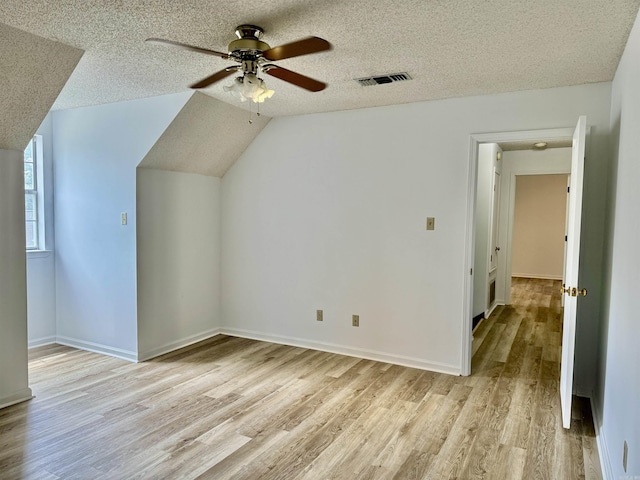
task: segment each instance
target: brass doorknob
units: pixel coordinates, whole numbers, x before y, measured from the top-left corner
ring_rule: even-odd
[[[583,296],[583,297],[587,296],[588,292],[586,288],[579,289],[570,287],[565,288],[565,284],[561,284],[563,285],[560,288],[560,293],[563,294],[568,294],[571,296],[575,297],[579,295]]]

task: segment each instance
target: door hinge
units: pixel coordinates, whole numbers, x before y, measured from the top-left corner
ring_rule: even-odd
[[[565,238],[565,242],[569,241],[568,240],[568,238],[566,234],[564,240]]]
[[[570,193],[570,187],[567,187],[567,192]]]
[[[470,271],[470,275],[473,275],[473,268],[471,268]]]

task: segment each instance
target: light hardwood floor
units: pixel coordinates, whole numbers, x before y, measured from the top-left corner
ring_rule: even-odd
[[[455,377],[361,359],[238,338],[221,336],[139,365],[55,344],[30,351],[31,384],[37,398],[0,411],[0,478],[81,479],[107,478],[308,479],[563,479],[597,479],[601,477],[588,401],[576,399],[571,430],[561,428],[558,387],[561,329],[558,281],[514,280],[514,305],[500,308],[475,330],[473,372],[470,377]]]

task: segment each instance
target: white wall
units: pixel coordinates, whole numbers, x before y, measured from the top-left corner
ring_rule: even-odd
[[[512,247],[512,276],[532,278],[562,279],[564,268],[564,245],[566,214],[567,188],[568,175],[521,175],[516,178],[514,229]]]
[[[33,253],[27,253],[27,264],[28,334],[29,347],[41,346],[55,342],[56,334],[56,312],[54,255],[52,251]]]
[[[137,350],[136,253],[136,166],[190,97],[189,92],[114,104],[53,112],[53,125],[55,168],[56,295],[57,341],[135,360]],[[128,226],[121,225],[121,212],[128,213]]]
[[[466,230],[469,162],[469,135],[475,133],[575,126],[579,114],[586,114],[594,130],[594,160],[587,165],[585,188],[590,215],[583,231],[587,239],[583,254],[599,265],[601,260],[604,176],[606,172],[611,84],[592,85],[449,100],[286,118],[274,119],[222,180],[222,307],[224,327],[234,333],[363,354],[444,371],[460,372],[464,299]],[[586,341],[596,342],[597,317],[587,321]],[[577,363],[593,363],[593,351],[580,351]],[[436,231],[425,231],[426,216],[436,216]],[[315,309],[325,309],[324,322],[315,322]],[[360,328],[351,327],[351,314],[360,314]],[[586,269],[588,275],[600,274]]]
[[[29,348],[54,342],[56,333],[55,276],[55,265],[53,251],[55,247],[53,196],[53,158],[52,135],[52,115],[48,114],[36,133],[42,136],[43,149],[44,195],[45,233],[45,252],[27,252],[27,298],[28,302],[27,311]]]
[[[220,178],[199,175],[137,168],[137,256],[138,320],[138,359],[145,359],[173,350],[218,333],[220,324],[219,308],[220,274]]]
[[[0,149],[0,324],[2,330],[0,336],[0,408],[32,397],[28,385],[27,356],[27,320],[26,274],[24,199],[24,178],[23,155],[21,151]]]
[[[637,158],[640,147],[640,31],[640,19],[636,19],[613,83],[611,117],[613,160],[612,164],[609,201],[607,214],[608,228],[604,278],[608,286],[603,295],[603,313],[598,387],[594,402],[600,433],[600,446],[605,455],[604,469],[610,480],[640,475],[640,411],[638,407],[640,396],[640,350],[637,345],[640,338],[640,324],[638,317],[637,293],[640,289],[640,251],[638,247],[640,228],[637,221],[640,202],[640,163]],[[626,439],[629,448],[628,467],[626,473],[622,469],[623,443]]]

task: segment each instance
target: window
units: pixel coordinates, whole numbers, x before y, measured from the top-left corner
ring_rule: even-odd
[[[24,178],[25,200],[26,242],[26,246],[27,250],[44,250],[44,224],[42,159],[41,136],[37,135],[29,142],[24,152]]]

